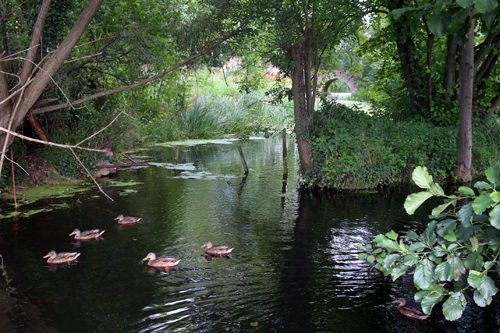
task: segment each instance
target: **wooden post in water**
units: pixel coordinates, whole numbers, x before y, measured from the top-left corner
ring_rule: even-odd
[[[238,150],[240,155],[241,161],[246,175],[247,173],[248,175],[249,171],[245,160],[245,158],[243,154],[241,146],[238,146]]]
[[[286,129],[284,128],[282,133],[283,145],[283,169],[284,175],[287,175],[288,173],[287,160],[287,154],[286,135]]]
[[[175,151],[175,157],[174,159],[176,165],[178,163],[179,153],[179,146],[176,146]]]

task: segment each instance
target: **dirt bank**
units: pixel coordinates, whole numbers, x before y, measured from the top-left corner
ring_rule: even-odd
[[[32,288],[21,281],[17,274],[17,270],[5,245],[0,234],[0,328],[0,332],[5,333],[57,333],[58,331],[47,324],[43,318],[41,304],[35,293],[31,290]]]

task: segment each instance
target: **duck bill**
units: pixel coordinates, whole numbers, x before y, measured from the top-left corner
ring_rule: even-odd
[[[145,261],[149,259],[149,257],[147,257],[143,259],[140,261]]]
[[[69,236],[75,235],[74,231],[73,233],[69,234]]]
[[[46,258],[50,256],[48,254],[43,257],[44,258]]]
[[[207,245],[203,245],[201,246],[202,248],[206,246]]]
[[[397,300],[394,301],[390,303],[401,303]]]

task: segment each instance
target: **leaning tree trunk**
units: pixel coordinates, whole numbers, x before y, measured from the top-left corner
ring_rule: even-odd
[[[295,129],[298,147],[299,157],[303,174],[312,166],[312,148],[309,135],[309,129],[307,111],[307,107],[304,76],[304,64],[302,54],[300,48],[292,48],[290,51],[290,55],[295,64],[295,68],[292,73],[292,87],[294,111]]]
[[[472,118],[473,90],[475,73],[474,58],[474,35],[475,19],[471,19],[477,11],[470,8],[469,13],[471,27],[468,33],[468,42],[463,46],[460,67],[460,104],[459,129],[457,147],[457,165],[454,171],[455,176],[462,181],[469,181],[472,177],[471,173],[472,151]]]

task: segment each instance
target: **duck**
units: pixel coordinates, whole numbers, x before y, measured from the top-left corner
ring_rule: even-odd
[[[211,241],[207,241],[202,247],[206,247],[204,250],[205,253],[222,257],[224,255],[229,255],[234,248],[230,248],[229,246],[223,245],[213,245]]]
[[[169,270],[169,266],[170,267],[178,266],[177,265],[182,260],[174,257],[162,256],[157,258],[155,254],[156,253],[151,252],[141,261],[145,261],[148,260],[148,265],[152,267],[160,268],[164,268],[166,272],[167,271]]]
[[[98,240],[101,235],[106,231],[104,230],[95,229],[93,230],[87,230],[82,232],[78,229],[77,228],[73,230],[73,231],[69,236],[75,235],[73,239],[80,240],[87,240],[94,239]]]
[[[121,214],[114,220],[118,220],[118,224],[129,224],[140,223],[138,222],[142,219],[141,218],[135,217],[128,217],[130,216],[125,217]]]
[[[196,169],[199,165],[199,160],[196,160],[193,164],[194,167],[195,165]]]
[[[52,264],[59,264],[66,263],[69,265],[73,260],[74,262],[81,253],[77,252],[64,252],[56,253],[56,252],[52,250],[46,255],[42,258],[47,258],[48,256],[47,263]]]
[[[422,320],[420,321],[427,319],[429,316],[416,307],[411,305],[406,305],[407,302],[405,298],[401,297],[391,303],[400,303],[397,308],[401,314],[407,317],[411,318],[415,320]]]

